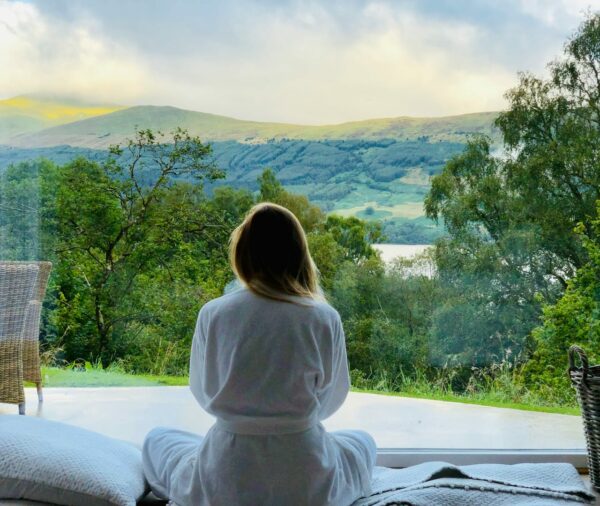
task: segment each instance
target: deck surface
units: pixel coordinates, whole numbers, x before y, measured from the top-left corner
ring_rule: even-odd
[[[580,417],[429,400],[350,392],[342,408],[322,424],[329,430],[346,429],[362,429],[372,434],[379,448],[399,448],[550,449],[584,449],[585,443]],[[169,426],[201,434],[206,433],[215,419],[200,408],[187,387],[104,387],[100,388],[48,388],[44,390],[45,402],[38,406],[35,389],[27,389],[27,415],[65,422],[140,444],[149,430],[157,426]],[[17,408],[13,405],[0,404],[0,414],[16,414]]]

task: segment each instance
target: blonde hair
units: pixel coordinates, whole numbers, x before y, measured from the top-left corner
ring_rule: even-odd
[[[255,293],[272,299],[293,302],[292,297],[297,296],[320,300],[324,299],[318,280],[318,271],[310,254],[306,235],[297,217],[285,207],[267,202],[253,206],[243,221],[231,234],[229,251],[231,267],[239,280]]]

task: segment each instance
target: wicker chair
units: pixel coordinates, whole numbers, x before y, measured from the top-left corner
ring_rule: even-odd
[[[36,286],[33,296],[28,305],[23,336],[23,380],[35,383],[37,388],[39,402],[43,402],[41,369],[40,365],[39,342],[41,311],[52,266],[52,262],[36,262],[39,268]]]
[[[25,414],[25,399],[23,385],[22,341],[29,304],[34,295],[39,269],[38,265],[34,263],[14,263],[0,262],[0,402],[18,404],[20,414]]]
[[[39,349],[39,334],[42,304],[44,299],[52,266],[52,262],[42,261],[25,261],[21,262],[15,261],[5,261],[5,265],[29,265],[33,264],[38,266],[39,269],[36,286],[32,298],[28,304],[23,335],[23,348],[22,352],[23,372],[23,380],[31,382],[36,384],[39,402],[43,402],[42,384]]]

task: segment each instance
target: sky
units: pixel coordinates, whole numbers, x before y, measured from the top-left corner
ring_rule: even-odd
[[[519,70],[544,75],[547,62],[559,56],[564,45],[589,10],[600,10],[600,0],[216,0],[52,0],[24,1],[0,0],[0,98],[29,94],[72,97],[86,102],[131,105],[168,105],[251,120],[312,124],[323,124],[382,117],[407,116],[438,116],[504,109],[504,91],[517,84]]]

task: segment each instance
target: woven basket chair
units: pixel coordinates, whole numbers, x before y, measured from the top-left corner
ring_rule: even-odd
[[[40,365],[39,342],[41,311],[52,266],[52,262],[36,262],[39,268],[36,286],[33,296],[28,305],[24,330],[23,335],[23,377],[24,381],[29,381],[36,384],[39,402],[43,402],[41,369]]]
[[[600,492],[600,365],[589,366],[587,355],[583,349],[574,345],[568,350],[569,366],[568,371],[572,384],[576,391],[577,397],[581,412],[587,447],[587,457],[589,472],[592,484],[596,490]],[[577,357],[581,364],[578,368],[576,365]]]
[[[0,262],[0,402],[18,404],[20,414],[25,414],[25,399],[23,385],[22,339],[29,304],[34,294],[39,270],[38,266],[33,263],[20,263],[22,264]]]

